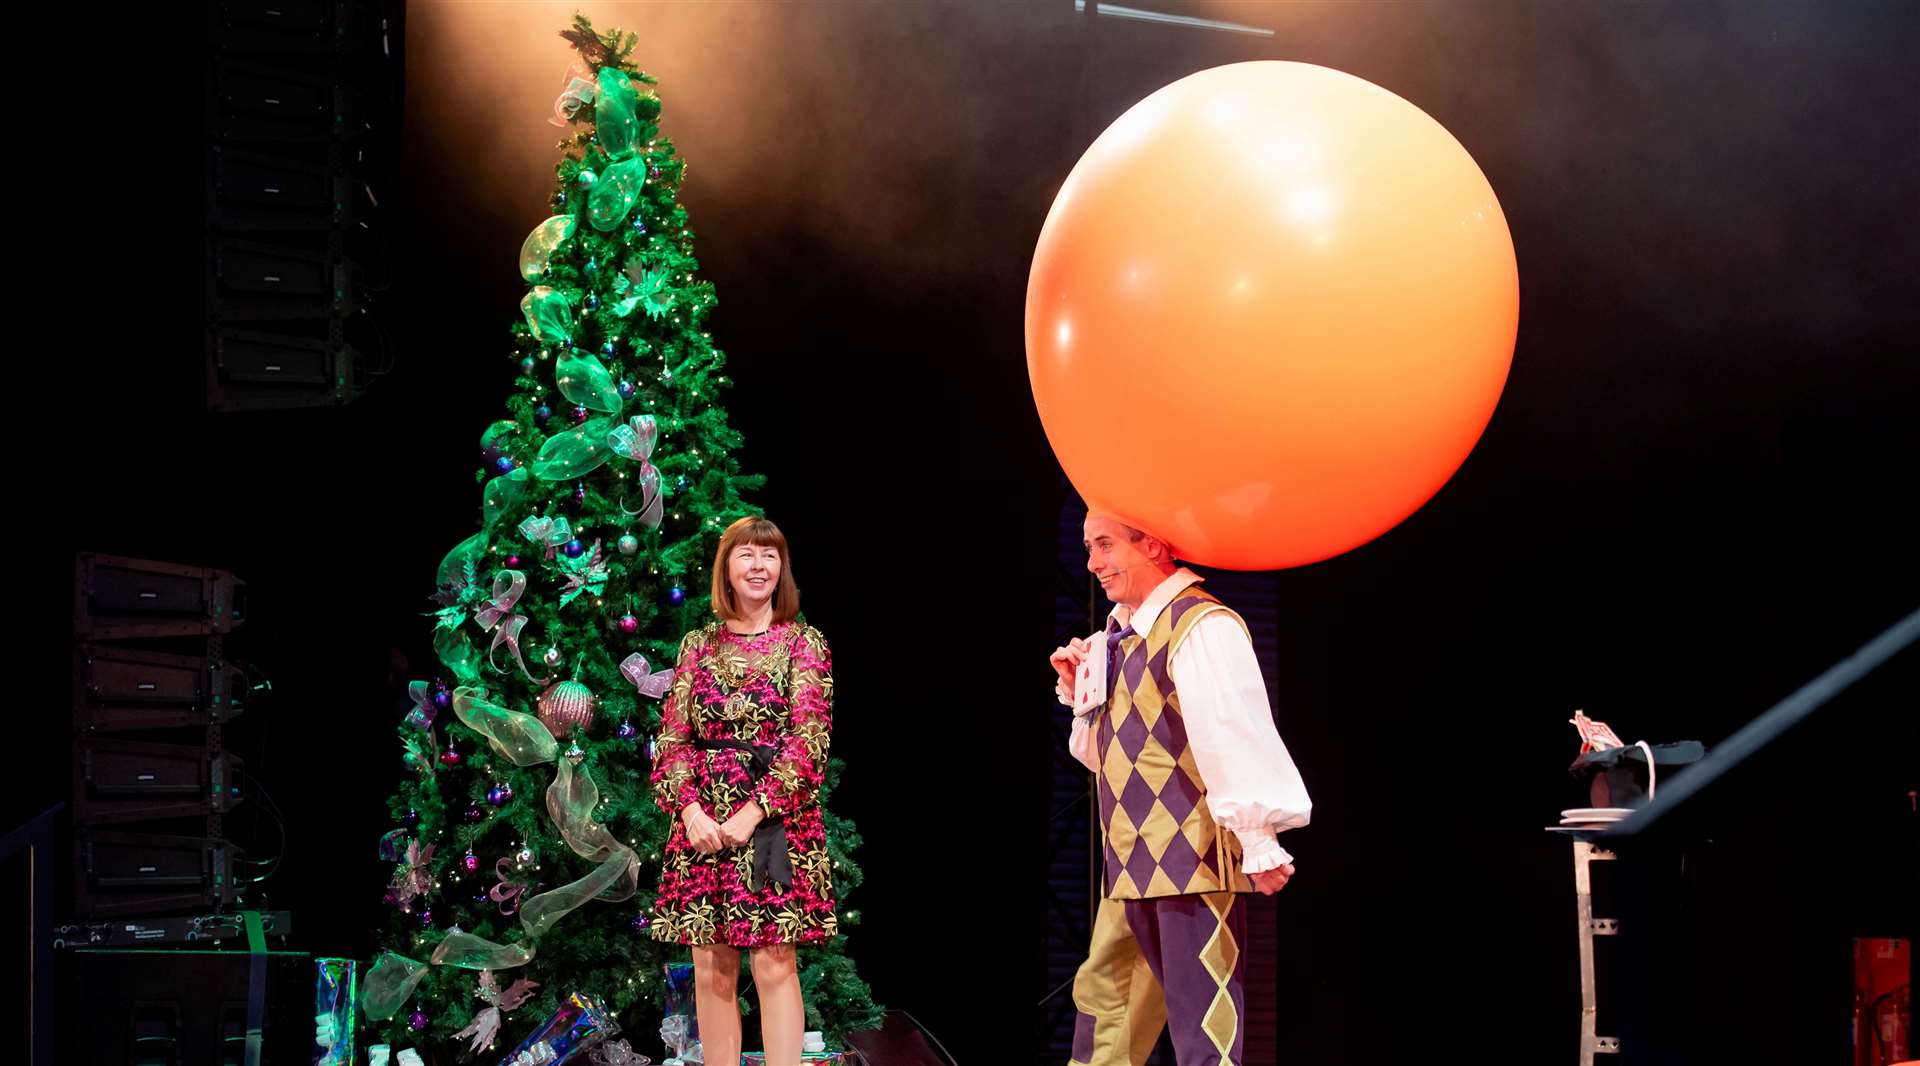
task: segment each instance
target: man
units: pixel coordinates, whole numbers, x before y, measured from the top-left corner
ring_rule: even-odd
[[[1291,857],[1275,838],[1278,832],[1308,824],[1312,803],[1274,724],[1245,622],[1199,586],[1201,577],[1175,565],[1168,543],[1107,515],[1089,514],[1083,525],[1089,568],[1115,605],[1104,633],[1054,651],[1058,696],[1075,710],[1069,749],[1096,774],[1105,846],[1104,888],[1087,959],[1076,975],[1073,1066],[1140,1066],[1168,1024],[1179,1066],[1241,1066],[1243,1045],[1245,913],[1241,894],[1281,890],[1294,872]]]

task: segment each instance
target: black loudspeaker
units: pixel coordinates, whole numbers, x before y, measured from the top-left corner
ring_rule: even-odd
[[[880,1030],[854,1032],[847,1035],[848,1049],[857,1055],[863,1066],[958,1066],[938,1041],[905,1011],[889,1010],[885,1015],[883,1026]]]
[[[82,552],[76,559],[75,636],[97,640],[120,640],[227,634],[244,620],[245,584],[226,571]]]
[[[259,954],[258,1009],[251,1008],[256,957],[246,951],[84,950],[62,953],[61,1039],[68,1043],[58,1061],[95,1066],[240,1066],[245,1060],[250,1011],[259,1019],[262,1066],[304,1066],[311,1061],[313,1032],[312,961],[306,953],[275,951]]]

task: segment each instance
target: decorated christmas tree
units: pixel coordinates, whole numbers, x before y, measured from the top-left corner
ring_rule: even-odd
[[[518,267],[529,286],[510,343],[519,374],[504,417],[484,430],[479,531],[449,552],[438,570],[434,640],[441,676],[411,684],[414,706],[400,727],[407,773],[389,805],[396,826],[381,839],[381,856],[395,863],[383,951],[363,980],[365,1008],[385,1044],[420,1048],[436,1063],[503,1053],[578,992],[597,998],[643,1051],[664,1008],[663,964],[689,959],[688,949],[654,942],[646,928],[669,817],[655,805],[649,781],[652,744],[681,634],[708,621],[707,569],[723,528],[752,510],[740,496],[762,482],[740,472],[732,453],[741,442],[718,398],[730,382],[704,324],[716,301],[711,285],[698,280],[691,229],[676,195],[686,168],[658,126],[661,102],[631,58],[634,34],[600,34],[581,16],[562,35],[578,53],[549,121],[567,130],[548,217],[525,240]],[[879,1012],[838,938],[799,955],[809,1026],[835,1035],[879,1024]],[[840,898],[860,884],[853,825],[827,813],[827,842]],[[828,766],[823,806],[841,769]]]

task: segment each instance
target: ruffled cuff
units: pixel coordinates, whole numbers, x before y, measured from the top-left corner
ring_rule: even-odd
[[[1285,848],[1278,844],[1275,832],[1270,827],[1246,831],[1235,831],[1243,847],[1243,872],[1250,874],[1265,872],[1293,862],[1292,857]]]

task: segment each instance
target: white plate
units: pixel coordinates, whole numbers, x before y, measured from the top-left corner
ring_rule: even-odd
[[[1601,823],[1589,825],[1564,825],[1544,827],[1548,832],[1576,833],[1587,832],[1602,832],[1612,823]]]
[[[1575,808],[1564,810],[1560,812],[1563,819],[1579,819],[1583,820],[1602,819],[1616,820],[1633,813],[1633,809],[1627,808]]]
[[[1559,820],[1561,825],[1590,826],[1606,826],[1615,824],[1624,820],[1619,818],[1568,818]]]

